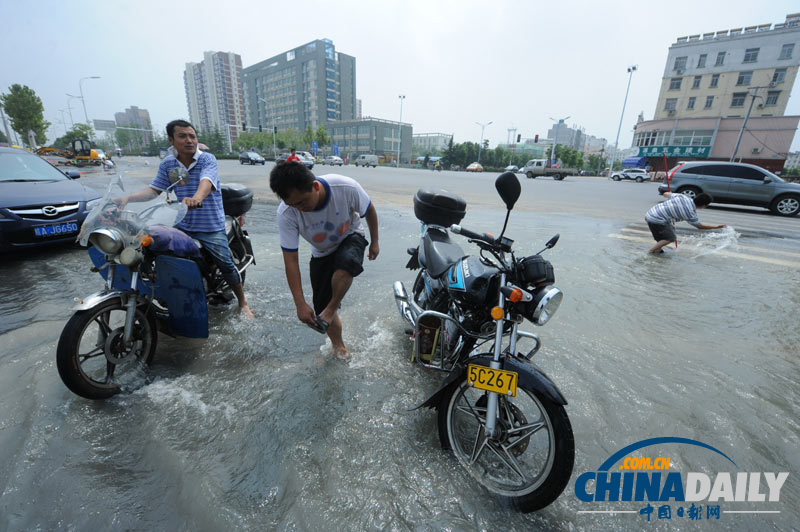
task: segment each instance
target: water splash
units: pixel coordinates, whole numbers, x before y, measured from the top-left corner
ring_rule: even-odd
[[[717,253],[725,249],[738,249],[738,239],[741,235],[733,228],[729,226],[716,231],[705,232],[697,236],[692,235],[682,238],[680,244],[698,253],[690,258],[694,259],[708,255]]]

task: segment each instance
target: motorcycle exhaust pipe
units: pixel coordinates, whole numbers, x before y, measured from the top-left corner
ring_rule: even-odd
[[[416,319],[422,312],[422,310],[414,301],[410,300],[405,288],[402,282],[396,281],[393,286],[396,304],[401,315],[414,327],[416,327]]]

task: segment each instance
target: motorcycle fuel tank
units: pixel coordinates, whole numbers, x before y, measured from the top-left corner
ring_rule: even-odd
[[[483,264],[478,257],[468,257],[460,260],[448,270],[446,281],[448,290],[451,296],[457,299],[477,304],[485,302],[492,278],[500,271],[496,268]]]

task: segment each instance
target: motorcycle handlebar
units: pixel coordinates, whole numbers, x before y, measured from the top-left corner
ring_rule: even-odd
[[[482,241],[492,245],[496,244],[496,240],[490,235],[485,233],[483,234],[479,234],[471,231],[456,224],[450,226],[451,231],[456,234],[460,234],[470,239]]]

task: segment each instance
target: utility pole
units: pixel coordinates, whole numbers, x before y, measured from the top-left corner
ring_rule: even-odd
[[[2,118],[6,136],[8,140],[9,145],[13,143],[12,137],[9,128],[5,114],[2,106],[0,106],[0,115]]]
[[[399,168],[402,137],[402,116],[403,102],[406,96],[404,95],[399,95],[400,103],[400,121],[398,125],[398,140],[397,163],[397,168]]]
[[[486,126],[490,125],[494,122],[492,121],[491,121],[487,123],[483,123],[475,122],[476,124],[481,126],[481,138],[479,146],[478,163],[480,163],[482,149],[484,132]]]
[[[625,98],[622,110],[616,138],[615,143],[614,153],[612,156],[611,164],[609,166],[609,176],[613,169],[613,165],[614,159],[617,155],[618,141],[620,133],[626,105],[630,86],[633,72],[637,71],[637,65],[629,66],[627,70],[629,74],[629,78],[627,86]]]
[[[764,88],[770,88],[775,85],[771,84],[767,86],[760,86],[748,87],[748,94],[750,89],[755,89],[751,96],[752,98],[738,136],[737,141],[729,162],[734,162],[739,148],[742,137],[746,127],[747,122],[751,114],[752,109],[754,102],[757,97],[758,90]]]

